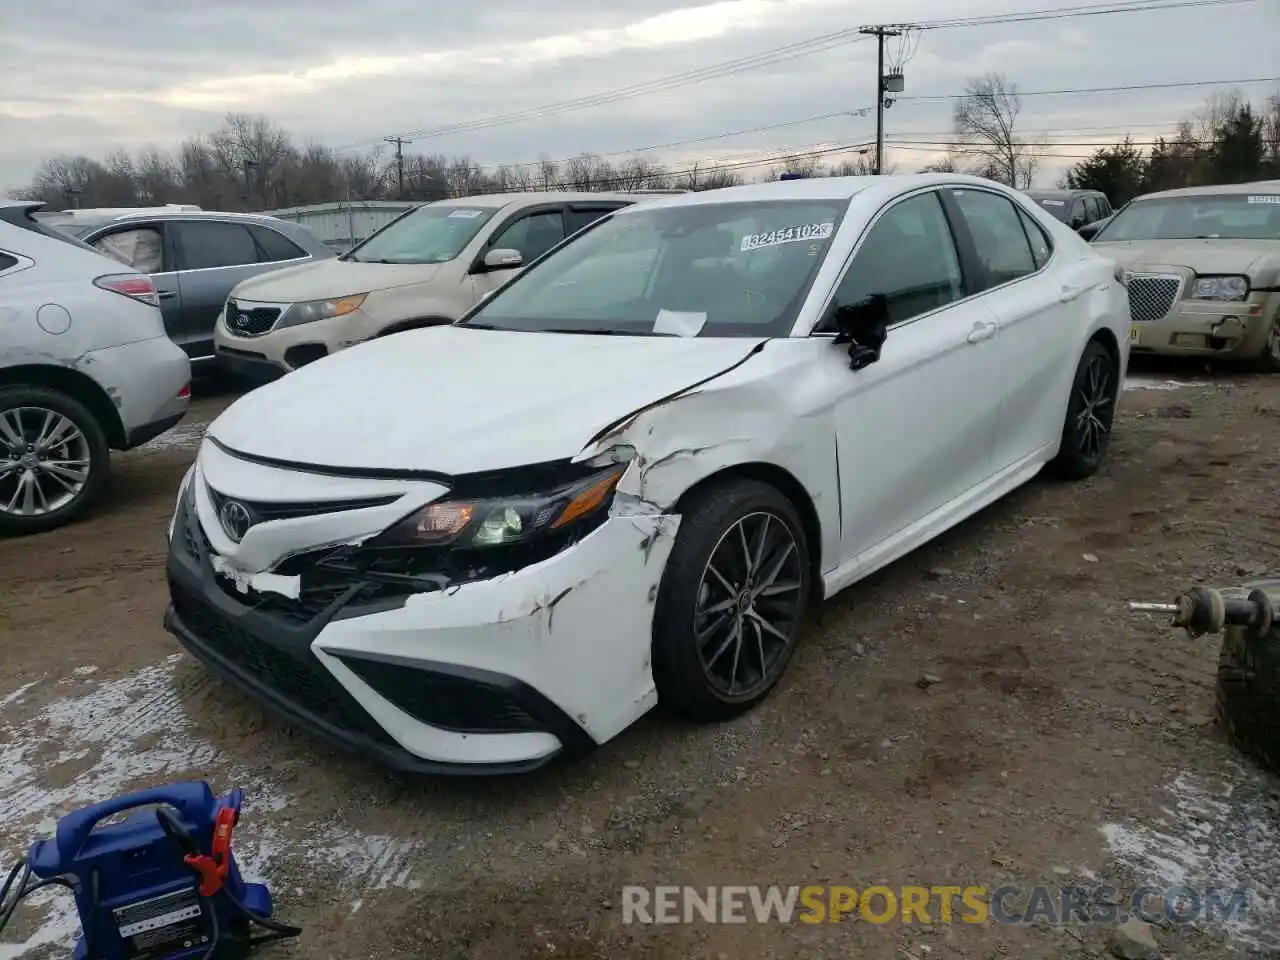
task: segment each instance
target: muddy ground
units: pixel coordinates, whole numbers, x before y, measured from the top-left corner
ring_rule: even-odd
[[[1266,930],[1280,929],[1273,897],[1280,891],[1280,785],[1239,761],[1211,720],[1216,642],[1195,642],[1123,607],[1127,598],[1166,599],[1187,585],[1280,572],[1280,380],[1158,371],[1181,385],[1126,391],[1109,467],[1077,486],[1036,482],[819,610],[783,684],[759,711],[728,725],[692,729],[653,715],[579,764],[511,780],[402,782],[287,729],[182,657],[160,624],[165,598],[162,545],[176,484],[193,456],[198,427],[228,400],[199,400],[185,431],[118,459],[114,494],[89,520],[37,538],[0,542],[0,858],[14,858],[30,836],[77,803],[187,776],[245,785],[250,798],[238,845],[248,871],[272,879],[280,913],[307,928],[301,940],[278,955],[310,958],[621,957],[1066,958],[1104,956],[1105,929],[1097,926],[914,924],[621,925],[621,887],[627,884],[1021,885],[1111,882],[1124,893],[1143,881],[1254,885],[1253,913],[1242,921],[1156,929],[1166,956],[1211,960],[1266,952]],[[27,907],[0,945],[0,957],[63,956],[73,922],[60,895]]]

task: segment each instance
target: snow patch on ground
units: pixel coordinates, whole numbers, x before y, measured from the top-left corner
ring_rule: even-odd
[[[1123,390],[1150,390],[1169,391],[1187,388],[1195,385],[1194,384],[1173,380],[1140,375],[1128,375],[1123,382]]]
[[[1211,887],[1228,899],[1232,890],[1250,890],[1248,910],[1242,915],[1205,921],[1220,926],[1238,945],[1265,950],[1280,948],[1280,783],[1265,774],[1233,764],[1219,776],[1200,777],[1183,771],[1166,785],[1161,815],[1146,823],[1106,824],[1101,829],[1116,862],[1138,873],[1143,880],[1161,888],[1188,886],[1201,893]]]
[[[145,453],[176,449],[196,450],[203,438],[209,423],[204,421],[183,421],[159,436],[136,448],[138,452]]]
[[[291,857],[285,827],[334,852],[348,875],[353,909],[365,891],[393,887],[415,889],[419,883],[411,876],[416,845],[393,837],[355,834],[331,822],[302,823],[288,793],[258,771],[239,770],[213,745],[194,736],[172,679],[180,653],[127,677],[100,682],[82,667],[58,683],[32,682],[0,699],[0,791],[6,813],[0,824],[0,868],[8,868],[36,838],[53,830],[59,817],[72,810],[135,790],[179,780],[209,777],[216,791],[243,786],[247,799],[243,826],[237,830],[237,858],[247,879],[272,879],[274,868]],[[38,946],[70,944],[78,932],[78,921],[70,894],[42,891],[25,902],[21,915],[42,917],[37,930],[22,943],[0,943],[0,960],[17,960]],[[35,710],[30,702],[43,693],[50,699]],[[64,695],[58,687],[74,683],[75,692]],[[55,778],[45,773],[63,765]]]

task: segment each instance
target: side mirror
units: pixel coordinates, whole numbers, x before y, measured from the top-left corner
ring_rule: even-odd
[[[503,248],[495,248],[486,253],[483,260],[484,270],[502,270],[520,268],[523,264],[522,254],[515,249]]]
[[[877,292],[857,303],[836,307],[833,318],[837,333],[834,342],[838,344],[849,344],[849,356],[850,368],[855,371],[863,369],[879,360],[881,349],[886,338],[889,317],[887,296]]]
[[[1072,217],[1070,224],[1072,228],[1078,231],[1086,225],[1082,217]]]
[[[1101,221],[1090,224],[1088,224],[1077,227],[1076,230],[1079,236],[1087,241],[1093,238],[1100,228]]]

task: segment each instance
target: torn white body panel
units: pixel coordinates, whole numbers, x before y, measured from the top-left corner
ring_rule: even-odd
[[[247,573],[236,567],[223,557],[213,556],[210,561],[215,574],[232,582],[241,593],[247,595],[251,592],[276,594],[290,599],[298,599],[300,592],[300,578],[296,576],[286,576],[270,573]]]
[[[551,733],[469,734],[446,731],[417,721],[374,691],[333,655],[346,651],[377,655],[403,664],[440,663],[501,674],[526,683],[554,702],[599,744],[612,738],[653,707],[657,700],[650,665],[653,601],[679,525],[676,516],[612,518],[570,550],[512,574],[412,597],[402,608],[330,623],[314,642],[313,649],[356,699],[413,755],[453,763],[510,763],[534,759],[557,751],[561,745]]]

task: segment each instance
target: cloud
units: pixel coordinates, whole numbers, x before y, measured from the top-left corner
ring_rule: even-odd
[[[411,149],[468,155],[483,165],[570,156],[586,150],[612,154],[650,145],[715,137],[702,143],[655,151],[671,163],[763,156],[793,148],[867,141],[874,133],[874,116],[841,116],[733,137],[721,134],[870,106],[874,98],[875,44],[865,41],[636,98],[516,124],[427,138],[425,131],[671,76],[868,22],[978,15],[1036,7],[1027,0],[966,0],[962,10],[946,0],[849,4],[841,0],[615,0],[611,4],[545,0],[496,0],[462,5],[442,0],[208,0],[200,5],[158,0],[114,0],[109,4],[43,0],[8,20],[0,44],[0,184],[21,185],[52,152],[102,156],[116,148],[166,147],[216,127],[227,110],[267,114],[301,139],[354,148],[399,132],[415,141]],[[976,74],[1001,71],[1026,92],[1248,76],[1274,62],[1275,11],[1267,0],[1219,9],[1190,9],[924,32],[907,63],[905,96],[885,115],[890,144],[889,159],[907,170],[929,162],[950,137],[951,96]],[[1066,145],[1052,148],[1044,176],[1049,179],[1096,144],[1131,131],[1138,142],[1166,133],[1213,89],[1182,88],[1109,94],[1025,96],[1020,121],[1029,134]],[[1231,49],[1228,60],[1206,64],[1202,50]],[[1260,97],[1275,88],[1253,86],[1242,90]]]

